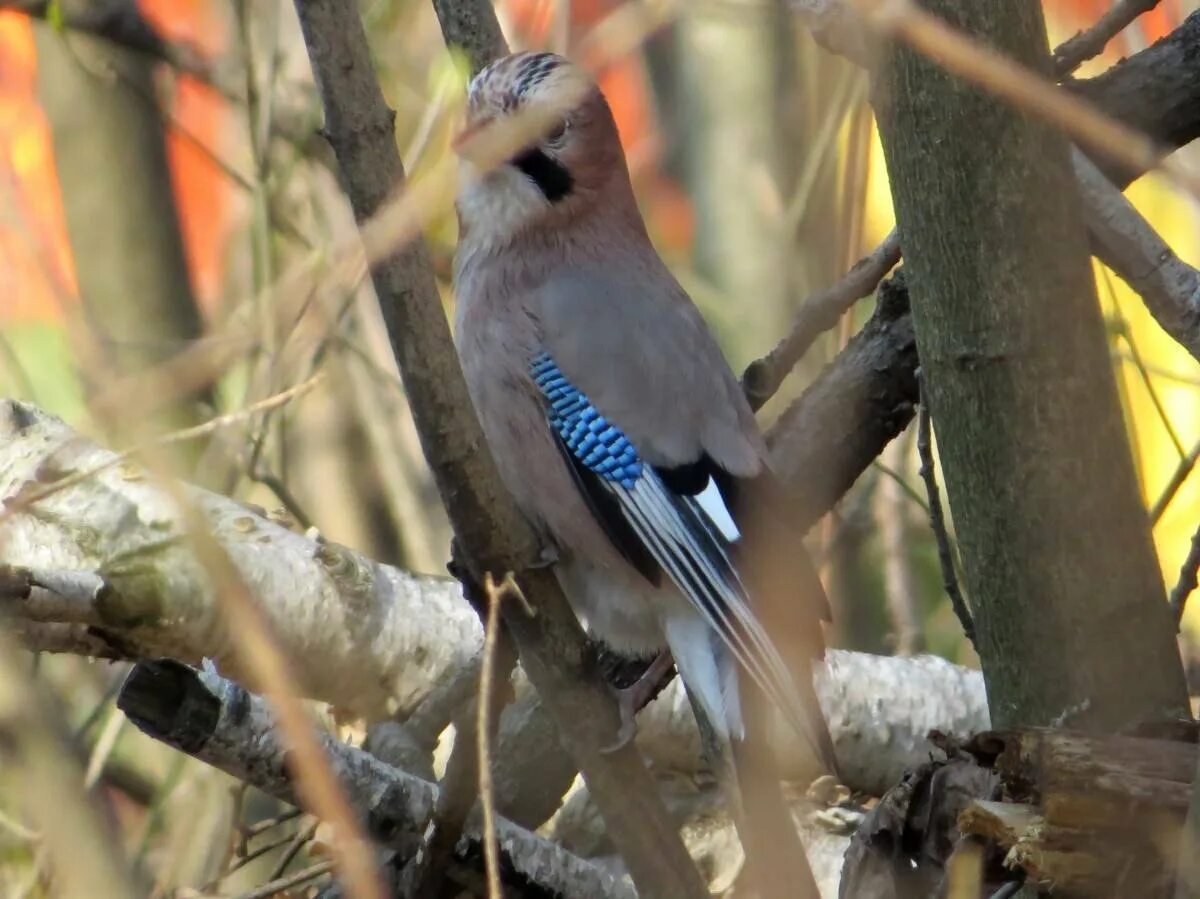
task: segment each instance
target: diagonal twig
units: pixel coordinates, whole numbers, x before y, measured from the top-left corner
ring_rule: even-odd
[[[1138,17],[1159,5],[1160,0],[1115,0],[1111,6],[1090,28],[1075,35],[1055,49],[1052,60],[1055,72],[1060,76],[1066,76],[1073,72],[1083,63],[1099,55],[1110,41],[1133,22]]]
[[[97,3],[81,5],[76,3],[71,10],[64,14],[61,3],[50,0],[0,0],[0,10],[12,10],[36,19],[43,19],[60,27],[93,35],[162,62],[208,86],[230,99],[236,99],[236,94],[214,69],[213,63],[192,45],[167,40],[139,11],[136,3]]]
[[[1200,271],[1183,261],[1112,182],[1080,151],[1072,150],[1072,162],[1084,204],[1086,219],[1096,255],[1139,294],[1158,324],[1196,359],[1200,360]]]
[[[918,418],[917,447],[920,460],[920,475],[925,485],[929,502],[929,517],[937,548],[937,553],[945,591],[969,641],[975,642],[974,624],[960,589],[935,472],[932,451],[930,414],[927,400],[922,389]]]
[[[918,6],[913,0],[847,0],[878,33],[899,38],[938,66],[984,89],[1024,111],[1057,126],[1083,148],[1137,171],[1158,170],[1195,197],[1200,197],[1200,177],[1177,160],[1165,157],[1164,149],[1150,135],[1120,122],[1093,104],[1068,91],[1042,75],[960,31],[942,19]]]
[[[836,325],[843,314],[858,300],[870,295],[902,256],[898,233],[894,228],[873,251],[858,262],[835,284],[810,296],[801,304],[788,334],[766,356],[751,363],[742,375],[743,389],[753,409],[757,411],[773,396],[787,376],[820,334]]]
[[[1191,541],[1190,549],[1182,565],[1177,583],[1170,592],[1169,602],[1178,628],[1182,620],[1188,598],[1197,587],[1200,564],[1200,528],[1194,534]]]
[[[510,596],[519,599],[529,612],[528,605],[510,572],[498,586],[490,571],[485,576],[484,586],[487,602],[484,644],[480,671],[475,732],[479,797],[481,806],[486,880],[489,899],[500,898],[499,850],[496,839],[496,818],[490,745],[493,732],[494,678],[500,639],[500,611],[503,600]]]

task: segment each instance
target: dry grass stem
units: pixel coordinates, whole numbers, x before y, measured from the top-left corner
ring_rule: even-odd
[[[31,492],[7,504],[0,514],[0,522],[11,515],[24,512],[40,501],[134,458],[168,446],[208,436],[220,429],[243,421],[257,414],[276,409],[309,392],[323,381],[325,375],[318,373],[306,381],[238,410],[220,415],[198,425],[168,433],[118,453],[101,465],[69,475],[43,488]]]
[[[477,716],[476,737],[480,803],[482,812],[482,838],[484,846],[485,867],[489,899],[500,899],[499,852],[496,837],[496,816],[491,764],[490,741],[492,729],[491,714],[495,660],[499,638],[501,604],[506,597],[518,598],[529,612],[530,607],[510,571],[498,585],[489,571],[485,574],[484,585],[488,605],[477,701]]]

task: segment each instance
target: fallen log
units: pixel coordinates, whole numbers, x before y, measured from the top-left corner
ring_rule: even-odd
[[[1095,736],[1062,729],[1028,729],[990,737],[1003,745],[992,766],[1000,779],[1005,802],[978,800],[969,803],[957,818],[960,834],[985,838],[1005,851],[1004,864],[1060,897],[1165,896],[1172,887],[1179,839],[1191,794],[1198,752],[1195,728],[1184,727],[1171,739],[1124,736]]]

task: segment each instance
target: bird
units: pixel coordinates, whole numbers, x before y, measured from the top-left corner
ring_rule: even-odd
[[[459,137],[458,246],[454,268],[455,342],[472,401],[504,485],[555,558],[554,570],[573,608],[591,635],[623,655],[674,661],[690,700],[724,743],[746,739],[746,690],[757,689],[807,743],[820,768],[835,771],[832,744],[813,689],[813,665],[823,657],[821,626],[829,607],[768,460],[767,446],[741,389],[703,317],[655,250],[639,210],[611,109],[586,69],[550,52],[526,51],[502,57],[480,71],[469,83],[465,126]],[[472,150],[472,139],[486,129],[521,122],[530,125],[497,160]]]

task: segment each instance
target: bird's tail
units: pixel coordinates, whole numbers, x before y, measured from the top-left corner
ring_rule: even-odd
[[[735,818],[746,859],[743,877],[755,894],[767,899],[820,899],[817,887],[780,787],[780,778],[769,738],[770,703],[748,676],[741,676],[732,653],[699,615],[690,612],[668,620],[665,627],[668,643],[700,724],[701,733],[716,740],[704,740],[711,764],[717,769],[736,809]]]

